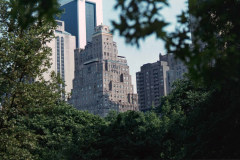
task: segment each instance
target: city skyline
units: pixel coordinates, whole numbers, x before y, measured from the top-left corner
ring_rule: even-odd
[[[127,58],[130,68],[130,74],[132,75],[132,79],[134,87],[134,92],[137,93],[136,86],[136,72],[140,71],[140,67],[144,64],[149,63],[153,63],[159,60],[159,53],[167,54],[166,53],[166,51],[164,47],[164,42],[158,39],[157,39],[153,36],[148,37],[145,41],[141,41],[139,50],[136,46],[132,46],[130,45],[125,43],[125,41],[124,37],[120,37],[117,32],[115,33],[114,34],[115,40],[118,44],[119,53]],[[186,10],[187,8],[186,0],[169,0],[170,6],[171,7],[166,7],[163,11],[164,18],[169,22],[172,23],[168,28],[167,26],[167,30],[170,31],[174,30],[176,25],[177,20],[176,19],[176,15],[180,14],[182,10]],[[113,20],[118,20],[119,11],[114,10],[114,6],[115,2],[114,0],[108,1],[110,0],[103,0],[103,23],[106,25],[110,26],[111,30],[113,28],[110,21]]]
[[[119,53],[127,58],[130,68],[130,75],[132,75],[132,80],[134,88],[134,93],[137,93],[136,84],[136,72],[140,71],[140,67],[144,64],[149,63],[153,63],[157,61],[159,57],[159,53],[167,54],[166,53],[166,51],[164,47],[164,42],[158,39],[157,39],[153,36],[148,37],[145,41],[140,41],[140,48],[138,48],[125,43],[124,37],[120,37],[118,33],[114,33],[115,40],[118,44]],[[186,0],[178,0],[177,2],[174,0],[169,0],[169,2],[170,6],[163,9],[163,13],[164,17],[167,21],[171,23],[171,25],[166,30],[171,31],[175,29],[177,23],[176,16],[176,15],[180,14],[182,10],[186,10],[187,8]],[[103,11],[103,24],[109,26],[111,30],[112,29],[111,20],[118,20],[119,11],[114,10],[115,1],[114,0],[108,1],[110,0],[100,0],[102,1]],[[59,0],[62,6],[63,5],[72,1],[73,0]],[[97,1],[101,1],[99,0],[94,0]]]

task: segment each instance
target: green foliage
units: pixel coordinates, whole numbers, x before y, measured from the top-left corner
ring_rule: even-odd
[[[183,61],[188,68],[189,72],[189,77],[194,84],[186,82],[177,86],[175,90],[168,96],[164,98],[164,104],[159,111],[162,116],[164,123],[174,125],[169,125],[168,130],[165,135],[169,135],[166,139],[166,145],[165,149],[169,148],[169,152],[164,152],[171,159],[178,159],[173,156],[179,154],[183,159],[210,158],[239,158],[240,156],[237,150],[240,141],[239,134],[240,127],[239,123],[240,89],[239,85],[240,70],[239,33],[240,21],[238,17],[240,6],[240,0],[188,0],[189,6],[189,11],[184,11],[178,17],[178,24],[175,31],[171,33],[166,33],[158,37],[166,42],[166,48],[168,53],[172,53],[178,58]],[[117,0],[117,6],[120,5],[123,10],[119,24],[115,25],[115,29],[119,31],[124,36],[126,36],[126,40],[138,46],[138,40],[159,32],[164,32],[164,27],[160,25],[157,29],[155,26],[148,28],[150,32],[145,32],[144,28],[136,27],[133,33],[140,33],[138,34],[130,34],[132,27],[128,22],[132,22],[133,18],[128,15],[141,15],[142,20],[148,19],[147,13],[151,13],[151,9],[145,8],[128,10],[129,4],[133,4],[139,2],[134,0],[126,1]],[[177,132],[184,134],[183,138],[177,138],[176,144],[174,139],[178,136]],[[155,3],[152,1],[144,0],[140,3]],[[137,21],[139,26],[144,26],[145,22]],[[148,17],[160,16],[154,12]],[[181,120],[181,116],[186,117]],[[129,32],[130,36],[125,34]],[[181,132],[176,128],[180,128]]]
[[[45,45],[53,38],[54,24],[46,21],[42,21],[42,25],[34,24],[28,27],[24,31],[17,27],[20,22],[17,21],[13,24],[9,23],[11,18],[11,11],[10,7],[6,1],[1,1],[0,18],[0,31],[1,31],[0,48],[0,100],[2,103],[2,108],[8,110],[12,110],[14,107],[19,113],[21,109],[34,106],[37,107],[44,105],[52,105],[58,101],[60,96],[59,83],[61,83],[60,79],[52,75],[53,80],[48,82],[43,79],[42,74],[50,67],[50,63],[49,58],[51,54],[51,49]],[[10,28],[14,28],[15,29],[9,32]],[[4,9],[9,8],[6,10]]]
[[[188,18],[186,12],[179,16],[179,27],[174,33],[166,34],[163,28],[168,24],[163,20],[160,12],[163,6],[168,6],[167,0],[134,0],[126,1],[118,0],[116,7],[122,9],[120,17],[121,23],[113,23],[116,29],[120,31],[120,34],[126,37],[127,42],[138,45],[139,40],[153,34],[166,41],[166,49],[185,62],[189,69],[189,76],[191,80],[183,80],[175,83],[175,89],[167,96],[163,98],[161,106],[156,109],[156,113],[151,112],[145,113],[131,111],[123,113],[112,112],[104,119],[85,112],[78,111],[60,100],[62,92],[59,88],[60,79],[52,73],[52,81],[45,81],[41,75],[50,67],[49,58],[51,51],[46,45],[53,37],[52,32],[54,30],[53,15],[58,12],[56,0],[47,1],[43,0],[35,1],[0,0],[0,100],[2,107],[0,114],[0,159],[7,160],[19,160],[24,159],[28,160],[69,159],[73,160],[82,159],[170,159],[223,158],[239,158],[240,131],[239,118],[240,95],[239,70],[239,25],[238,14],[240,1],[234,0],[219,0],[203,1],[189,0],[190,10],[188,11],[195,20],[196,25],[189,29]],[[188,43],[192,39],[192,45]],[[190,40],[190,31],[192,35]]]
[[[173,88],[174,88],[171,93],[167,96],[162,98],[162,104],[165,105],[165,103],[168,104],[170,104],[172,108],[169,110],[174,109],[180,106],[186,115],[187,114],[192,111],[197,107],[199,106],[199,104],[205,103],[207,99],[211,94],[211,90],[209,87],[208,89],[199,85],[197,87],[192,81],[186,79],[182,80],[178,80],[174,82]],[[159,107],[157,112],[160,113],[162,113],[162,107]]]
[[[160,128],[161,122],[156,114],[152,113],[146,113],[146,114],[139,112],[130,111],[118,114],[113,118],[111,118],[112,121],[102,130],[101,135],[100,147],[102,151],[101,159],[157,159],[160,157],[161,149],[161,145],[159,137],[160,133]]]
[[[39,111],[29,117],[29,119],[26,119],[24,123],[28,126],[27,127],[39,136],[37,152],[42,159],[89,159],[93,159],[98,153],[98,151],[93,149],[92,145],[97,141],[99,129],[103,121],[100,117],[95,116],[85,112],[78,111],[70,106],[66,105],[60,105],[50,110],[44,110],[39,113]]]
[[[9,13],[10,13],[10,17],[9,22],[12,25],[17,23],[17,28],[18,28],[23,31],[24,30],[30,26],[36,23],[42,24],[42,20],[50,22],[54,22],[55,20],[54,16],[60,13],[58,0],[9,0],[1,0],[1,3],[7,3],[9,8],[11,9]],[[16,28],[9,28],[9,31],[12,31]]]
[[[164,158],[171,159],[176,159],[217,158],[237,158],[240,156],[237,149],[240,141],[238,137],[240,127],[238,124],[240,114],[237,107],[240,103],[239,99],[235,99],[239,94],[239,85],[236,85],[230,89],[231,85],[223,86],[222,90],[211,88],[207,88],[203,86],[197,86],[192,82],[188,80],[182,80],[175,83],[175,89],[167,96],[162,99],[162,104],[157,111],[160,114],[164,130],[160,133],[164,136],[162,143],[165,147],[163,147]]]
[[[178,25],[173,33],[167,33],[164,29],[167,23],[162,17],[161,12],[162,7],[167,6],[168,2],[164,0],[155,1],[149,0],[131,0],[127,1],[117,0],[116,9],[121,8],[120,22],[113,22],[115,30],[119,31],[121,35],[125,37],[126,41],[139,46],[139,40],[144,39],[148,36],[154,34],[159,38],[165,41],[168,53],[174,53],[175,56],[183,61],[188,67],[190,73],[190,77],[197,82],[203,82],[209,85],[216,85],[219,87],[230,82],[239,83],[240,72],[239,71],[240,66],[239,55],[239,34],[238,30],[240,23],[238,15],[240,4],[239,0],[216,0],[204,1],[188,0],[189,4],[189,11],[183,11],[181,15],[178,16]]]
[[[240,66],[239,41],[239,34],[238,29],[240,25],[240,21],[237,17],[240,7],[240,2],[237,0],[222,0],[200,1],[189,0],[190,6],[189,13],[186,13],[179,17],[179,21],[181,25],[181,28],[175,32],[170,34],[167,40],[167,49],[175,54],[179,58],[185,62],[189,69],[190,75],[195,81],[203,82],[207,85],[216,85],[219,87],[228,83],[239,83],[240,72],[239,71]],[[190,26],[188,25],[188,21],[185,20],[190,18]],[[193,41],[190,47],[189,40]],[[192,38],[190,39],[190,30],[192,34]],[[190,13],[190,17],[186,16]]]
[[[186,125],[191,131],[188,135],[186,139],[186,157],[191,159],[198,158],[224,158],[228,159],[240,157],[239,151],[238,151],[240,140],[238,136],[240,133],[239,117],[240,117],[239,109],[240,103],[239,97],[240,93],[240,88],[239,84],[234,86],[233,87],[231,83],[227,85],[222,87],[222,90],[214,90],[211,95],[204,104],[194,109],[190,116]]]
[[[142,39],[144,40],[148,35],[154,34],[159,38],[164,38],[166,33],[162,29],[168,25],[168,23],[164,21],[163,17],[160,11],[164,8],[162,7],[168,6],[168,4],[167,0],[132,0],[130,1],[118,0],[116,6],[115,4],[115,9],[116,9],[120,8],[121,12],[120,15],[120,22],[112,21],[112,23],[115,29],[119,31],[121,36],[125,38],[127,43],[136,44],[139,48],[139,40]]]
[[[29,115],[10,117],[2,112],[0,112],[1,131],[0,133],[1,137],[0,152],[0,156],[2,160],[9,159],[35,159],[44,160],[53,159],[51,160],[60,159],[94,159],[100,152],[93,147],[99,138],[99,131],[104,122],[101,118],[85,112],[79,111],[65,104],[59,104],[58,106],[50,108],[41,107],[41,108],[32,107],[28,114]]]
[[[36,143],[36,136],[25,127],[21,125],[22,126],[18,126],[17,121],[19,121],[15,118],[12,118],[5,114],[1,112],[0,113],[0,158],[3,160],[16,160],[25,159],[29,160],[33,159],[37,159],[37,156],[31,154],[31,151],[36,149],[37,148]]]
[[[16,18],[13,20],[12,13],[16,8],[10,5],[15,1],[7,1],[1,0],[0,3],[0,80],[0,100],[1,104],[0,129],[1,139],[0,144],[0,155],[1,159],[38,159],[38,155],[32,153],[37,149],[38,135],[31,131],[27,126],[23,125],[23,120],[27,120],[33,109],[49,109],[56,107],[60,101],[60,96],[59,84],[61,82],[53,73],[53,79],[50,81],[45,81],[42,76],[42,73],[46,71],[50,66],[49,57],[51,54],[51,49],[45,45],[53,38],[54,23],[41,19],[41,23],[33,23],[25,27],[24,29],[20,27],[22,23],[20,19]]]
[[[205,105],[211,95],[212,91],[210,91],[204,87],[195,85],[189,80],[185,79],[183,80],[179,80],[174,83],[174,88],[170,94],[162,99],[162,103],[160,107],[155,110],[160,114],[162,122],[163,126],[162,125],[163,130],[162,133],[164,137],[162,142],[163,146],[164,159],[181,159],[185,158],[186,154],[186,143],[193,143],[188,141],[189,135],[192,134],[192,130],[188,123],[192,120],[193,116],[192,115],[198,112],[198,109]]]

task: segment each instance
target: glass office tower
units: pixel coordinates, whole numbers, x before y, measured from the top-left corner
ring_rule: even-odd
[[[94,32],[94,30],[96,26],[96,5],[94,3],[86,2],[86,8],[85,12],[86,16],[86,36],[87,42],[91,42],[92,35]]]
[[[66,31],[76,36],[76,47],[79,48],[84,48],[87,43],[91,41],[92,34],[94,33],[94,30],[96,26],[102,24],[103,20],[102,9],[102,0],[66,0],[61,0],[60,3],[61,3],[61,7],[60,8],[64,11],[60,18],[57,19],[64,21],[65,25]]]

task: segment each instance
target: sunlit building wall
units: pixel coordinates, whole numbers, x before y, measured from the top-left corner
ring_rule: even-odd
[[[62,21],[57,21],[58,26],[56,30],[54,32],[55,37],[51,42],[47,44],[52,50],[51,61],[51,67],[48,71],[43,74],[45,80],[50,80],[51,76],[51,72],[53,71],[56,73],[60,74],[60,75],[66,86],[64,88],[66,92],[66,93],[70,93],[72,88],[72,83],[74,76],[74,50],[76,47],[76,40],[75,36],[72,35],[64,30],[64,22]]]

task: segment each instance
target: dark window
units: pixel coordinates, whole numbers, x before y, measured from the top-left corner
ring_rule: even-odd
[[[62,26],[62,22],[57,21],[57,25]]]

